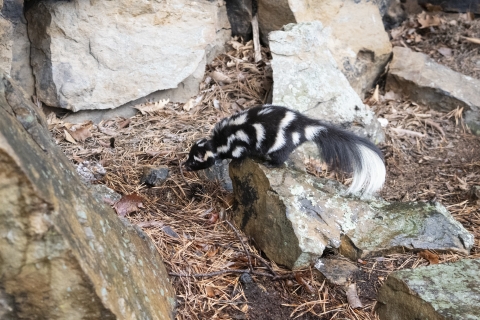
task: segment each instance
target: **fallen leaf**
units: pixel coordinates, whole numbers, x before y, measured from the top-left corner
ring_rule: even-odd
[[[461,190],[465,190],[463,191],[469,190],[469,188],[467,182],[458,177],[457,176],[457,180],[458,180],[460,184],[458,186]]]
[[[118,123],[118,128],[121,129],[125,128],[125,127],[129,126],[129,125],[131,121],[131,119],[126,119]]]
[[[452,55],[452,49],[445,47],[441,47],[436,50],[441,54],[446,57],[451,57]]]
[[[87,138],[92,137],[92,133],[90,131],[90,127],[91,129],[92,125],[87,125],[89,126],[80,127],[73,131],[74,130],[67,130],[70,135],[77,141],[81,141],[82,142],[86,140]]]
[[[151,114],[159,111],[165,108],[165,106],[169,103],[169,99],[165,99],[152,103],[147,103],[134,106],[134,108],[140,111],[142,115]]]
[[[72,144],[77,144],[77,141],[72,137],[68,131],[68,129],[64,129],[64,131],[65,139],[69,142],[74,143]]]
[[[142,204],[143,199],[142,197],[135,193],[134,194],[126,195],[122,196],[122,197],[114,206],[115,209],[117,213],[120,217],[124,217],[129,214],[138,210],[138,208],[143,208],[143,202]]]
[[[214,297],[215,297],[215,292],[214,287],[210,286],[206,286],[205,289],[206,295],[211,298]]]
[[[210,77],[216,81],[225,83],[230,84],[232,81],[229,77],[220,72],[216,71],[214,71],[210,73]]]
[[[208,222],[212,224],[216,223],[219,217],[219,214],[217,213],[212,213],[208,221],[210,221]]]
[[[430,264],[438,264],[439,262],[439,256],[427,250],[423,250],[418,253],[418,256],[423,258],[429,261]]]
[[[379,85],[376,85],[376,87],[372,96],[370,100],[371,101],[377,103],[380,101],[379,96]]]
[[[417,15],[417,21],[420,23],[421,27],[420,26],[421,29],[434,26],[438,26],[441,25],[442,21],[439,16],[434,16],[430,15],[425,12],[423,12]]]
[[[358,296],[357,292],[357,288],[355,283],[351,283],[353,284],[348,285],[346,292],[347,299],[348,303],[352,309],[362,308],[363,306]]]
[[[184,104],[183,109],[183,110],[188,111],[189,111],[193,108],[195,107],[195,101],[194,99],[190,99]]]
[[[110,129],[100,125],[99,123],[98,127],[99,131],[107,135],[115,137],[116,136],[118,136],[118,133]]]

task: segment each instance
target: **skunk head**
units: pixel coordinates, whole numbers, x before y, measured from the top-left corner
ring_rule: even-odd
[[[213,152],[211,141],[206,139],[203,139],[196,142],[192,147],[189,154],[187,161],[183,163],[183,165],[187,171],[194,171],[208,168],[215,164],[215,155]]]

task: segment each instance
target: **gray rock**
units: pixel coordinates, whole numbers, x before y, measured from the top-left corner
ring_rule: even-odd
[[[215,165],[202,171],[205,178],[214,181],[219,181],[224,189],[228,191],[233,191],[233,187],[231,179],[229,175],[229,166],[230,160],[225,159],[216,162]]]
[[[335,285],[344,286],[351,282],[355,278],[356,274],[359,270],[357,266],[351,262],[345,259],[334,259],[320,258],[315,262],[314,266],[322,275],[328,282]]]
[[[424,5],[428,3],[429,4],[441,7],[443,11],[448,12],[457,12],[464,13],[468,12],[478,14],[480,14],[480,2],[477,0],[418,0],[418,3]]]
[[[437,63],[426,55],[403,47],[395,47],[393,51],[394,55],[389,68],[389,72],[387,77],[386,90],[391,90],[404,95],[417,102],[445,112],[453,110],[458,107],[462,108],[466,111],[465,120],[475,133],[480,126],[480,80],[469,77],[457,72]]]
[[[51,138],[42,116],[37,114],[37,109],[11,81],[9,77],[0,75],[0,259],[0,303],[7,311],[7,318],[16,319],[174,319],[175,295],[161,258],[154,244],[142,230],[124,220],[120,220],[109,206],[95,199],[77,175],[75,169]],[[11,300],[15,302],[11,311]]]
[[[229,27],[225,6],[220,2],[200,1],[152,2],[108,1],[46,1],[36,4],[27,11],[28,30],[32,45],[31,61],[35,75],[37,96],[47,105],[76,111],[90,109],[105,109],[114,108],[149,95],[161,90],[174,89],[180,86],[183,91],[187,86],[189,93],[183,92],[182,97],[196,95],[200,81],[196,71],[204,72],[206,61],[223,49],[223,44],[229,37]],[[171,91],[168,95],[174,95]]]
[[[85,184],[90,184],[95,181],[101,179],[105,176],[106,172],[105,168],[99,163],[94,161],[84,161],[76,166],[76,170],[79,176]]]
[[[11,76],[13,80],[22,84],[22,88],[30,96],[34,94],[34,80],[31,66],[30,65],[30,42],[27,35],[27,26],[23,10],[23,1],[10,0],[6,0],[0,14],[0,69],[4,70],[6,74]]]
[[[336,123],[351,126],[355,123],[360,125],[351,129],[364,136],[368,136],[376,142],[382,141],[384,137],[382,129],[374,114],[363,102],[349,84],[348,80],[337,67],[335,60],[327,47],[330,36],[328,28],[324,28],[319,21],[297,24],[292,24],[285,26],[285,31],[275,31],[270,34],[270,46],[272,54],[272,65],[274,82],[273,95],[273,104],[288,106],[314,118],[318,118]]]
[[[353,197],[345,197],[345,188],[335,181],[316,178],[291,168],[269,168],[248,159],[240,163],[233,160],[230,166],[230,174],[234,188],[235,206],[234,222],[249,236],[253,238],[255,242],[266,255],[277,263],[294,269],[308,266],[321,256],[326,248],[338,248],[341,254],[355,261],[359,258],[381,255],[388,253],[428,249],[443,251],[451,251],[468,254],[473,245],[473,237],[449,213],[442,205],[423,203],[390,203],[377,199],[364,200]]]
[[[94,184],[89,186],[90,191],[91,190],[92,194],[98,202],[103,203],[105,203],[111,205],[117,202],[121,199],[122,196],[118,193],[116,192],[112,189],[103,184]]]
[[[103,120],[107,120],[112,119],[118,117],[126,118],[130,118],[134,116],[138,113],[138,110],[133,108],[129,105],[125,105],[114,109],[96,110],[84,110],[76,112],[72,112],[65,116],[62,121],[75,124],[80,124],[89,121],[91,121],[96,124],[100,123]],[[49,108],[50,110],[55,109],[56,112],[60,109],[56,108]],[[64,111],[64,109],[61,110]]]
[[[377,301],[376,309],[381,320],[406,320],[417,319],[434,320],[453,319],[472,320],[480,318],[480,259],[472,260],[465,259],[454,263],[448,263],[421,267],[411,270],[404,270],[391,273],[379,291]]]
[[[169,175],[169,170],[168,166],[162,165],[160,166],[144,166],[142,172],[142,176],[140,180],[140,184],[145,184],[150,187],[158,187],[164,184],[164,183],[167,179]]]
[[[340,70],[344,73],[354,90],[363,98],[366,92],[371,89],[378,77],[382,74],[391,54],[392,47],[382,22],[379,7],[386,7],[388,0],[370,1],[336,0],[321,1],[305,0],[276,1],[268,0],[259,0],[259,8],[258,12],[261,34],[266,35],[270,32],[279,30],[288,23],[300,23],[318,21],[331,30],[331,37],[325,44],[332,53]]]

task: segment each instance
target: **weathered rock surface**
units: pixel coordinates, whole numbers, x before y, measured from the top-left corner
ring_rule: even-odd
[[[174,319],[175,296],[165,268],[153,243],[139,228],[119,219],[111,208],[92,196],[60,149],[54,144],[47,130],[44,118],[36,112],[35,108],[11,82],[10,78],[2,75],[0,79],[0,283],[0,304],[4,305],[2,318],[11,319]]]
[[[187,84],[198,89],[196,70],[204,71],[205,63],[221,50],[230,33],[225,7],[222,2],[200,1],[151,2],[111,1],[75,1],[43,1],[30,8],[26,13],[29,36],[32,41],[32,50],[31,59],[36,81],[35,85],[39,99],[47,105],[74,110],[114,108],[161,90],[177,88],[183,82],[196,82]],[[197,92],[181,95],[189,97]]]
[[[480,318],[480,260],[470,260],[466,259],[457,262],[421,267],[411,270],[404,270],[391,273],[384,284],[379,290],[376,308],[381,320],[406,320],[415,319],[436,320],[453,319],[472,320]]]
[[[345,188],[335,181],[316,178],[291,168],[269,168],[248,159],[241,163],[233,161],[230,166],[230,175],[233,181],[235,201],[235,222],[248,236],[252,237],[261,250],[271,259],[280,264],[293,268],[306,267],[323,254],[325,248],[338,248],[341,254],[355,261],[360,258],[410,250],[431,249],[441,251],[451,251],[468,254],[473,244],[473,237],[456,221],[442,205],[423,203],[390,203],[376,199],[367,201],[352,197],[344,197]]]
[[[466,115],[465,119],[472,131],[480,133],[480,80],[469,77],[437,63],[426,55],[403,47],[395,47],[393,51],[393,58],[390,64],[387,77],[386,90],[391,90],[404,95],[420,103],[441,111],[450,111],[456,109],[457,107],[464,108]]]
[[[319,21],[297,24],[292,24],[285,26],[285,31],[275,31],[270,34],[270,46],[272,54],[272,65],[274,82],[273,95],[273,104],[284,105],[295,109],[312,117],[350,126],[353,122],[359,124],[354,130],[363,135],[369,137],[376,142],[384,140],[383,132],[380,125],[373,113],[363,102],[349,84],[347,79],[338,68],[333,56],[326,45],[330,38],[329,29],[323,27]]]
[[[147,186],[152,187],[158,187],[164,184],[167,179],[169,175],[169,171],[168,166],[162,165],[160,166],[144,166],[142,170],[142,176],[140,180],[141,184],[145,183]]]
[[[379,1],[377,5],[370,1],[331,0],[327,1],[304,0],[288,1],[281,1],[259,0],[258,10],[260,31],[266,43],[268,32],[279,30],[288,23],[297,23],[319,21],[326,27],[330,28],[332,36],[326,44],[332,53],[340,69],[344,73],[354,90],[363,98],[366,92],[371,88],[378,77],[383,71],[385,66],[391,55],[392,48],[389,39],[382,22],[379,7],[386,9],[387,1]]]
[[[3,4],[0,13],[0,69],[3,69],[6,74],[11,76],[16,81],[22,84],[22,88],[30,95],[34,95],[34,80],[32,70],[30,66],[30,42],[27,35],[27,26],[23,11],[23,1],[11,0],[6,0]]]

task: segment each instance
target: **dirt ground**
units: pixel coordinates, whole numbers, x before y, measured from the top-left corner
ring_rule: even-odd
[[[96,125],[89,123],[74,125],[62,121],[52,114],[48,117],[50,129],[58,144],[75,165],[88,161],[99,163],[106,169],[107,174],[96,182],[106,185],[122,195],[127,206],[112,205],[119,215],[125,215],[134,223],[140,225],[155,243],[170,273],[178,298],[177,319],[378,319],[373,310],[377,291],[391,271],[427,265],[431,262],[416,253],[407,252],[357,261],[360,272],[356,279],[359,297],[365,307],[353,310],[348,304],[343,289],[326,283],[316,271],[309,269],[292,272],[270,261],[243,235],[226,221],[231,214],[232,196],[217,183],[205,181],[196,173],[182,172],[179,167],[193,142],[208,135],[214,124],[224,117],[253,105],[265,103],[271,87],[271,73],[268,49],[262,49],[263,63],[253,63],[252,43],[243,44],[233,40],[231,51],[218,57],[210,66],[199,96],[184,105],[165,102],[136,106],[143,112],[129,119],[116,118]],[[480,191],[474,188],[480,185],[480,139],[470,134],[463,124],[460,110],[442,113],[400,98],[391,98],[382,90],[380,81],[378,100],[370,97],[366,101],[379,117],[387,119],[386,140],[381,146],[387,165],[387,182],[380,196],[390,201],[440,201],[465,228],[475,235],[475,244],[470,257],[480,258]],[[408,46],[428,54],[441,63],[476,78],[480,76],[480,46],[462,37],[479,38],[480,21],[457,15],[439,18],[443,22],[425,27],[414,16],[398,28],[391,31],[394,44]],[[167,165],[170,171],[168,180],[160,187],[148,187],[140,183],[143,166]],[[441,263],[466,258],[453,253],[431,252]],[[321,166],[312,164],[309,171],[316,175],[332,175],[321,170]],[[399,132],[397,128],[407,129],[409,133]]]

